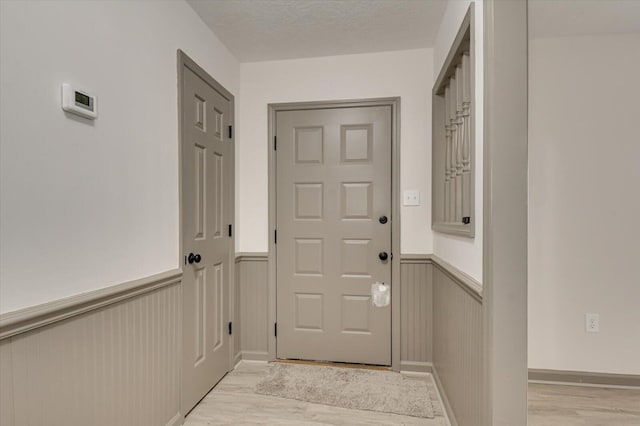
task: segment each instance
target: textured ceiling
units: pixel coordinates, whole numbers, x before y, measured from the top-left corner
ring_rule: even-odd
[[[246,62],[324,56],[432,47],[447,1],[443,0],[186,0],[196,12],[235,56],[242,62]]]
[[[529,29],[532,37],[546,37],[630,33],[640,33],[640,0],[529,0]]]

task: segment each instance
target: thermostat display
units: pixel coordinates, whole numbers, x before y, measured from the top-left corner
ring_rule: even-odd
[[[92,98],[86,95],[76,91],[75,94],[75,101],[76,105],[87,108],[87,109],[92,110],[93,110],[93,105]]]
[[[86,118],[93,119],[97,118],[97,98],[94,96],[82,90],[77,89],[66,83],[62,85],[62,109],[66,111]]]

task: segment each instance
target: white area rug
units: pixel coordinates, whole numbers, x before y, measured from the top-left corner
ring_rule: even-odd
[[[422,378],[409,378],[397,373],[386,371],[280,363],[271,363],[265,378],[256,385],[256,393],[345,408],[374,411],[434,419],[434,409],[427,381]]]

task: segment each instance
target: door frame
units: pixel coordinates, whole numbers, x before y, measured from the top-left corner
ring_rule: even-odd
[[[228,124],[232,126],[232,134],[230,140],[234,147],[230,151],[231,158],[229,163],[233,169],[229,174],[228,184],[230,188],[229,207],[230,223],[235,226],[235,137],[236,133],[235,118],[235,98],[230,92],[201,67],[182,50],[177,49],[177,84],[178,128],[178,182],[179,202],[178,206],[179,232],[178,237],[179,241],[178,263],[181,274],[183,273],[184,263],[184,253],[183,240],[184,234],[182,181],[183,177],[182,164],[183,153],[184,127],[182,121],[182,100],[184,77],[184,68],[187,67],[224,97],[230,104],[230,110]],[[234,322],[236,314],[234,309],[235,281],[235,234],[231,240],[228,256],[228,293],[227,297],[229,321]],[[228,336],[229,348],[227,372],[233,370],[234,353],[235,349],[233,336]],[[183,379],[182,351],[180,351],[180,409],[183,411],[182,396],[184,386]],[[182,319],[184,314],[181,309],[180,321],[181,321],[179,338],[182,343],[180,347],[184,347],[182,331]],[[182,416],[186,416],[186,412],[181,412]]]
[[[267,142],[268,158],[268,208],[269,234],[268,257],[268,323],[267,327],[268,339],[268,358],[271,362],[276,359],[276,345],[275,328],[277,308],[276,303],[277,296],[276,279],[276,248],[274,234],[276,227],[276,157],[274,147],[274,140],[276,129],[276,112],[286,111],[384,106],[390,106],[392,112],[391,127],[391,159],[392,163],[391,168],[391,215],[392,219],[391,230],[392,235],[391,260],[392,275],[391,296],[391,366],[393,371],[400,371],[400,234],[401,229],[400,200],[400,97],[368,99],[282,103],[268,103],[268,138]]]

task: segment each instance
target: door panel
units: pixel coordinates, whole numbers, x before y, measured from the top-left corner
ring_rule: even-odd
[[[383,215],[391,219],[391,106],[281,111],[275,116],[278,147],[276,152],[277,172],[277,320],[278,324],[277,357],[282,358],[320,360],[391,365],[391,307],[373,307],[371,301],[371,284],[377,280],[391,284],[391,262],[379,260],[378,252],[391,252],[391,220],[383,224],[377,219]]]
[[[185,257],[183,280],[183,413],[187,412],[228,372],[229,360],[229,338],[225,332],[228,321],[228,304],[224,299],[228,298],[229,284],[229,252],[233,245],[226,232],[226,224],[231,223],[227,204],[231,198],[231,191],[229,173],[233,169],[230,164],[233,145],[229,139],[225,140],[227,120],[230,115],[230,102],[186,66],[183,73],[182,108],[182,197],[183,245]],[[190,264],[189,254],[199,255],[201,260],[196,259]]]

